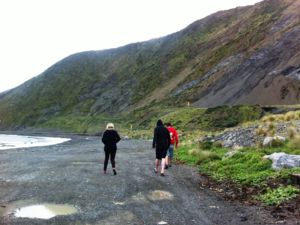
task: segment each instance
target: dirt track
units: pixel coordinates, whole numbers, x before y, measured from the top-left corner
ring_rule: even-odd
[[[116,160],[118,175],[113,177],[110,164],[107,176],[102,174],[102,168],[104,155],[99,137],[72,136],[72,141],[53,146],[17,149],[0,151],[0,224],[101,224],[139,224],[155,225],[164,222],[171,225],[175,224],[200,225],[239,225],[272,224],[262,209],[251,207],[247,207],[224,201],[213,192],[200,188],[199,183],[201,179],[195,168],[179,165],[175,165],[167,171],[165,178],[153,173],[154,152],[151,148],[151,142],[147,141],[126,140],[119,142]],[[47,220],[41,219],[16,218],[12,213],[14,209],[30,205],[43,203],[69,204],[78,208],[78,212],[72,215],[55,217]]]

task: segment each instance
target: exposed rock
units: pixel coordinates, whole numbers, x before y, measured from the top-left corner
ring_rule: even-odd
[[[224,158],[228,158],[233,156],[237,153],[240,152],[238,151],[244,147],[237,145],[233,145],[233,146],[224,156]]]
[[[256,126],[255,127],[241,128],[239,128],[232,130],[225,131],[224,133],[214,138],[214,141],[218,141],[222,142],[224,147],[232,147],[236,145],[237,146],[254,146],[256,142],[255,136],[255,132]]]
[[[272,146],[272,144],[274,141],[278,142],[282,142],[282,143],[287,139],[284,137],[280,136],[277,136],[273,137],[265,137],[265,139],[263,141],[263,146]]]
[[[262,158],[267,159],[273,160],[272,161],[272,168],[276,170],[283,168],[289,168],[300,167],[300,155],[291,155],[281,152],[279,153],[274,153],[270,155],[267,155]]]

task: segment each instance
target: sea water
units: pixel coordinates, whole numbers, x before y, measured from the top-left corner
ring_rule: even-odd
[[[21,148],[33,147],[40,146],[45,146],[58,144],[71,140],[70,138],[49,137],[34,136],[10,135],[0,134],[0,150],[10,149]]]

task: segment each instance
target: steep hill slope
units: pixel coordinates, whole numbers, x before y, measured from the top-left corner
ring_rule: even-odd
[[[179,32],[158,39],[137,43],[114,49],[78,53],[70,56],[60,61],[41,74],[18,87],[0,95],[0,116],[2,128],[11,127],[40,125],[52,118],[66,115],[81,116],[107,115],[112,116],[142,107],[146,108],[156,104],[167,104],[171,106],[183,106],[190,102],[193,106],[208,107],[226,104],[230,105],[241,104],[290,104],[299,103],[300,87],[299,83],[300,67],[300,0],[266,0],[253,6],[241,7],[216,13],[194,23]]]

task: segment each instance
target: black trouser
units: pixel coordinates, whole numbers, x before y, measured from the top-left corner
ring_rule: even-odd
[[[108,170],[107,169],[107,167],[109,159],[109,157],[111,162],[112,168],[115,168],[115,162],[116,150],[105,150],[105,154],[104,167],[104,171]]]

